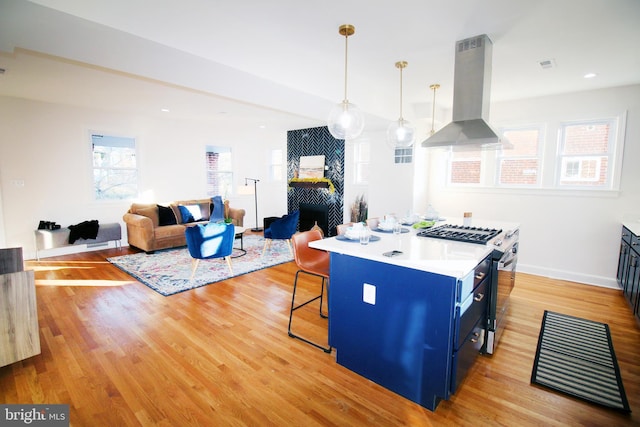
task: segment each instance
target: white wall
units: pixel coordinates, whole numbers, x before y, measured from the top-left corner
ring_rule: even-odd
[[[120,222],[130,202],[97,202],[92,200],[89,131],[98,131],[136,137],[139,149],[140,187],[146,199],[158,202],[205,196],[204,153],[205,145],[232,146],[236,185],[244,184],[244,177],[258,178],[259,206],[258,219],[286,212],[286,182],[268,182],[269,151],[275,148],[286,150],[286,132],[246,129],[240,132],[226,128],[218,123],[179,122],[0,97],[0,192],[5,246],[23,246],[27,260],[35,255],[33,232],[40,219],[56,221],[65,226],[89,219],[97,219],[102,222]],[[491,121],[494,125],[587,118],[627,111],[625,148],[620,191],[612,193],[568,193],[490,189],[470,191],[448,189],[444,182],[444,160],[436,153],[419,147],[422,137],[416,143],[414,163],[410,165],[394,165],[392,151],[386,145],[383,131],[368,130],[365,136],[372,144],[371,177],[369,187],[354,187],[349,162],[345,166],[346,211],[357,195],[367,192],[371,217],[393,212],[401,214],[412,208],[422,214],[430,202],[445,216],[458,217],[465,211],[473,211],[474,217],[519,222],[521,226],[520,271],[587,283],[614,287],[621,220],[627,214],[640,214],[640,169],[636,164],[640,158],[640,86],[626,87],[496,104],[492,106]],[[230,197],[231,206],[246,208],[245,224],[253,228],[255,221],[254,201],[252,195]],[[547,150],[554,150],[555,138],[547,139]],[[351,158],[352,145],[347,144],[347,159]],[[24,186],[13,185],[12,181],[24,181]]]
[[[622,217],[626,215],[640,213],[640,169],[638,165],[640,158],[640,85],[618,88],[500,103],[492,105],[490,122],[497,127],[508,124],[546,123],[548,128],[545,150],[554,154],[556,149],[556,131],[558,121],[607,117],[627,111],[623,164],[619,192],[592,192],[489,189],[467,190],[453,189],[445,184],[446,159],[441,151],[423,150],[422,162],[429,167],[417,168],[416,181],[428,182],[427,190],[416,196],[416,208],[424,210],[430,202],[445,216],[460,217],[464,211],[472,211],[474,218],[492,219],[519,222],[521,226],[521,238],[519,270],[545,276],[617,288],[615,278],[617,266]]]
[[[375,130],[365,129],[364,134],[358,140],[368,140],[371,148],[369,179],[368,185],[354,185],[353,164],[354,160],[353,149],[353,144],[348,142],[346,146],[345,167],[345,221],[349,221],[351,206],[357,197],[364,194],[368,204],[368,214],[370,218],[383,216],[387,214],[394,214],[402,217],[413,208],[414,163],[404,164],[395,164],[394,156],[396,152],[386,144],[386,130]]]
[[[126,229],[121,219],[131,202],[100,202],[93,200],[89,132],[95,131],[135,137],[137,141],[141,197],[142,201],[165,202],[180,199],[205,197],[205,167],[204,154],[206,145],[231,146],[233,153],[236,186],[244,184],[244,176],[261,179],[258,190],[258,218],[286,212],[286,182],[272,183],[268,181],[270,150],[276,148],[286,150],[286,132],[275,132],[264,129],[226,129],[218,123],[207,124],[195,122],[164,120],[15,99],[0,96],[0,193],[2,197],[2,212],[5,246],[23,246],[25,259],[33,258],[35,254],[34,231],[40,220],[50,220],[66,226],[94,218],[102,222],[120,222],[123,227],[123,241],[126,245]],[[250,196],[230,196],[230,206],[246,209],[245,224],[253,227],[255,220],[254,197]],[[24,186],[15,185],[15,181],[24,182]]]

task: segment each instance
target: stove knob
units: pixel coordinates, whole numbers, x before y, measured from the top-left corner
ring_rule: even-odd
[[[494,243],[494,246],[498,246],[498,247],[502,245],[503,241],[501,239],[497,239]]]

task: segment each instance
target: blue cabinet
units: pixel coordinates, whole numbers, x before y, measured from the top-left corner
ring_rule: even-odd
[[[351,370],[431,410],[435,410],[440,400],[449,398],[475,359],[482,344],[483,330],[486,324],[486,299],[477,297],[481,291],[486,293],[490,282],[487,272],[482,274],[472,271],[466,279],[461,280],[451,277],[332,252],[331,259],[329,302],[329,343],[336,348],[336,362]],[[478,267],[491,265],[485,261]]]
[[[636,318],[640,321],[640,237],[623,225],[621,237],[621,242],[617,275],[617,280]]]

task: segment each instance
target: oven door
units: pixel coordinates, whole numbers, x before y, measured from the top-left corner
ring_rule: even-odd
[[[509,298],[515,284],[515,278],[518,253],[518,242],[516,241],[511,247],[506,250],[500,259],[493,261],[491,297],[489,302],[487,335],[486,340],[485,353],[493,354],[500,336],[504,328],[504,323],[509,305]]]

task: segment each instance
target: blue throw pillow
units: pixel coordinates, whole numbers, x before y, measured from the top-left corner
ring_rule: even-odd
[[[194,222],[194,218],[190,211],[184,206],[183,205],[179,205],[178,207],[182,218],[182,222],[180,223],[189,223]]]
[[[210,221],[215,222],[224,221],[224,204],[222,200],[221,196],[215,196],[211,200],[211,204]]]

